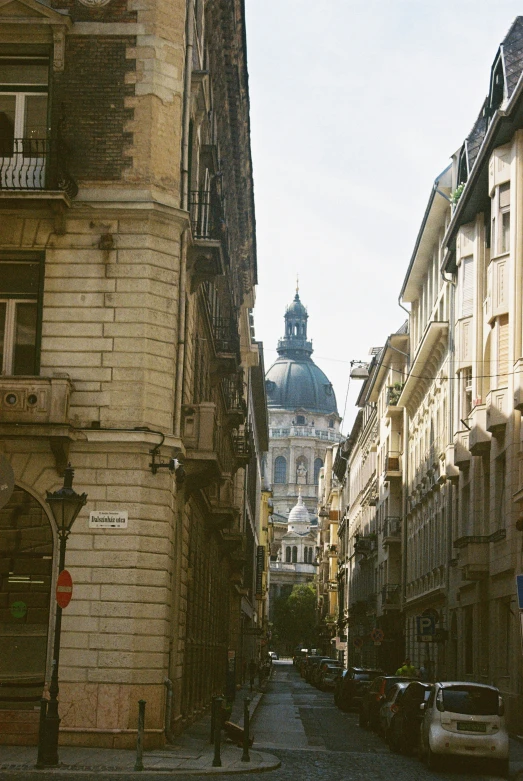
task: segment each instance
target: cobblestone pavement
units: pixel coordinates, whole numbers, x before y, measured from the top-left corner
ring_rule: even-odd
[[[492,781],[499,778],[491,774],[484,765],[473,766],[454,763],[443,772],[431,772],[416,758],[391,754],[382,740],[374,734],[358,727],[356,713],[343,713],[334,706],[332,694],[320,692],[302,680],[292,665],[283,662],[274,664],[274,672],[266,692],[254,715],[252,726],[256,749],[269,752],[281,759],[281,767],[266,776],[273,781],[434,781]],[[523,744],[511,740],[511,774],[513,779],[523,779],[518,772],[523,768]],[[87,773],[81,776],[84,781],[108,781],[118,776]],[[158,773],[139,773],[140,781],[150,781],[170,776]],[[25,781],[24,774],[11,771],[1,781]],[[79,776],[62,772],[58,775],[62,781],[78,781]],[[253,775],[241,773],[230,777],[237,781],[248,781]],[[176,775],[177,781],[194,781],[194,776]],[[50,772],[37,776],[44,781],[58,776]],[[128,778],[136,775],[132,773],[118,778]]]

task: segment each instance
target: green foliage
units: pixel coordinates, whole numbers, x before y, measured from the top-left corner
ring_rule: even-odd
[[[461,183],[451,194],[450,197],[451,207],[455,208],[462,194],[465,187],[465,183]]]
[[[295,586],[289,597],[280,597],[275,600],[274,609],[274,634],[278,641],[288,649],[292,649],[301,643],[306,648],[315,645],[317,636],[316,621],[316,590],[312,585],[305,584]]]

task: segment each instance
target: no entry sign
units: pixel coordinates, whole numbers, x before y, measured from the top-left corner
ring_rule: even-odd
[[[66,608],[70,602],[72,597],[73,585],[72,579],[69,571],[65,570],[59,573],[56,586],[56,603],[62,608]]]

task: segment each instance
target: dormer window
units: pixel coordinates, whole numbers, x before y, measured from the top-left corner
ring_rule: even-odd
[[[493,65],[489,101],[490,116],[502,105],[505,95],[505,78],[501,51]]]
[[[305,425],[305,417],[302,415],[297,415],[296,420],[296,425],[301,425],[301,426]]]

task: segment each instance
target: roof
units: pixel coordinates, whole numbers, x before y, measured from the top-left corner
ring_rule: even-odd
[[[308,412],[324,414],[338,414],[335,394],[332,384],[321,369],[308,357],[296,358],[280,356],[267,372],[266,378],[267,401],[269,409],[273,408],[292,410],[302,409]]]

